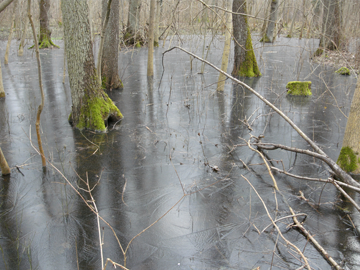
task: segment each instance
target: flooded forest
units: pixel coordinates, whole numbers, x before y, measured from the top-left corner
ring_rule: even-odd
[[[360,65],[360,0],[118,0],[0,0],[0,269],[95,269],[165,270],[170,269],[257,269],[360,269],[360,176],[360,81],[357,76]]]

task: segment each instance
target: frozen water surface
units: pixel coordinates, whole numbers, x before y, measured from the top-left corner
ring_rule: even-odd
[[[173,50],[165,55],[162,81],[162,52],[171,45],[180,45],[202,57],[202,39],[183,36],[166,43],[165,48],[155,48],[155,73],[153,82],[146,77],[147,48],[119,51],[120,74],[124,83],[124,89],[109,92],[110,96],[125,116],[124,120],[104,134],[72,129],[67,120],[72,105],[68,80],[62,85],[63,63],[63,49],[41,51],[45,107],[41,117],[42,139],[46,155],[57,170],[48,165],[46,170],[42,170],[40,158],[30,144],[30,138],[36,147],[35,118],[40,99],[35,54],[29,49],[22,58],[16,55],[17,44],[13,41],[8,67],[2,64],[6,100],[0,100],[0,144],[13,173],[8,177],[0,176],[1,203],[0,214],[0,269],[101,269],[100,245],[96,216],[63,178],[62,173],[87,201],[91,198],[81,188],[87,188],[78,178],[88,179],[91,186],[97,184],[92,193],[101,217],[112,226],[114,233],[102,220],[100,229],[104,256],[124,265],[124,251],[128,269],[280,269],[296,269],[302,265],[298,255],[286,245],[272,226],[260,233],[270,222],[261,202],[243,176],[251,182],[264,201],[274,219],[291,214],[284,200],[298,213],[308,213],[304,225],[335,260],[347,269],[360,267],[360,244],[355,226],[359,224],[359,216],[344,203],[339,202],[340,195],[332,186],[290,178],[275,174],[279,188],[284,196],[274,193],[273,183],[260,157],[248,148],[239,146],[252,135],[264,134],[263,142],[273,142],[306,149],[310,148],[288,124],[251,93],[227,80],[223,94],[216,92],[217,72],[206,65],[203,74],[199,74],[202,64],[179,50]],[[279,38],[273,46],[254,43],[262,77],[243,80],[280,108],[332,158],[336,159],[341,147],[343,134],[356,81],[355,76],[345,77],[333,74],[334,70],[309,62],[309,55],[318,46],[318,40],[303,40]],[[273,165],[301,175],[326,178],[328,174],[327,168],[320,162],[309,157],[281,151],[268,151],[267,155]],[[277,223],[283,235],[303,251],[313,269],[332,269],[327,262],[299,231],[290,228],[292,220],[286,219]],[[287,82],[293,80],[311,80],[313,96],[305,98],[291,98],[286,96],[285,87]],[[220,67],[223,41],[216,39],[211,43],[207,60]],[[308,202],[299,198],[299,191],[303,192]],[[244,124],[245,117],[251,125],[252,131]],[[122,251],[114,234],[115,232],[122,246]],[[230,73],[233,59],[231,55],[229,67]],[[1,40],[1,48],[5,48],[5,42]],[[0,50],[0,55],[3,60],[4,50]]]

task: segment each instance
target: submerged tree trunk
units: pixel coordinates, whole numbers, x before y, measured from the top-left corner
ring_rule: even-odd
[[[51,32],[49,22],[49,18],[50,0],[40,0],[40,32],[39,45],[39,49],[57,47],[58,49],[58,46],[53,43],[51,39]]]
[[[322,34],[320,38],[319,48],[315,54],[320,56],[324,50],[335,50],[339,48],[341,40],[341,27],[340,0],[324,0],[324,4],[322,24]]]
[[[89,19],[88,14],[89,10],[87,0],[62,0],[61,4],[63,17],[65,44],[65,48],[67,59],[68,70],[72,100],[72,112],[69,118],[70,122],[77,128],[84,129],[84,128],[99,131],[106,131],[105,123],[108,119],[116,121],[124,117],[112,101],[102,89],[97,80],[94,58],[92,48]]]
[[[339,157],[337,162],[342,169],[348,172],[359,174],[360,172],[360,165],[359,161],[360,153],[360,127],[359,123],[360,115],[360,79],[358,79],[356,89],[352,101],[350,111],[347,122],[343,140],[342,146]]]
[[[246,16],[237,14],[233,14],[233,33],[235,45],[234,48],[234,67],[232,73],[235,76],[252,77],[256,77],[261,76],[257,63],[253,49],[250,30],[248,25],[248,21]],[[246,0],[233,0],[233,12],[246,14]]]
[[[101,63],[102,88],[111,89],[118,89],[123,87],[123,86],[118,74],[118,51],[120,39],[119,36],[119,19],[120,15],[119,6],[119,0],[112,0],[109,20],[107,26],[105,30],[105,37]],[[102,18],[105,18],[107,9],[108,0],[103,0],[102,9]]]
[[[126,44],[130,44],[131,45],[135,44],[140,45],[141,41],[139,33],[139,28],[140,14],[141,0],[131,0],[129,1],[128,20],[126,32],[124,36],[124,40]]]
[[[278,0],[271,0],[271,4],[269,21],[268,23],[266,32],[262,39],[262,42],[273,43],[276,36],[274,33],[274,30],[276,25],[278,6],[279,8],[279,4]]]
[[[1,168],[2,175],[6,175],[10,174],[10,169],[4,155],[3,154],[1,147],[0,148],[0,170]]]
[[[150,3],[150,15],[149,22],[148,41],[148,55],[147,72],[147,76],[153,76],[154,74],[153,65],[153,61],[154,41],[154,32],[155,12],[155,0],[151,0]]]

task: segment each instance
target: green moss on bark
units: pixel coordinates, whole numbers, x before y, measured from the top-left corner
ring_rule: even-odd
[[[246,52],[245,59],[240,65],[239,71],[238,75],[244,77],[257,77],[261,76],[261,74],[258,68],[257,62],[255,56],[255,52],[254,54],[253,48],[250,31],[249,27],[248,26],[247,31]]]
[[[0,92],[0,98],[4,98],[5,96],[5,92]]]
[[[264,35],[260,40],[260,42],[269,43],[270,43],[270,40],[266,34],[264,34]]]
[[[337,163],[343,170],[347,172],[351,172],[355,171],[358,167],[358,162],[359,162],[356,154],[350,147],[346,146],[347,147],[342,147],[338,158]]]
[[[53,43],[51,39],[47,35],[43,35],[39,43],[39,49],[51,48],[56,47],[56,48],[60,48],[60,47]]]
[[[311,81],[303,81],[305,82],[297,81],[291,81],[290,83],[289,81],[286,87],[288,90],[287,94],[297,96],[308,96],[312,95],[311,88]]]
[[[335,72],[341,75],[350,75],[350,71],[349,69],[345,67],[342,67]]]
[[[83,105],[80,112],[79,122],[77,123],[76,127],[80,129],[88,129],[103,132],[107,130],[105,123],[109,118],[118,119],[124,118],[120,111],[111,100],[106,93],[102,93],[101,96],[92,98],[85,98],[86,102],[86,105]]]

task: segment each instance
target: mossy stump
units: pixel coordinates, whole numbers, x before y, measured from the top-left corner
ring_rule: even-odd
[[[353,172],[358,168],[359,158],[357,157],[357,153],[356,153],[348,146],[344,147],[342,147],[338,158],[337,163],[344,171],[349,172],[347,173]]]
[[[311,81],[303,81],[305,82],[299,81],[291,81],[287,83],[286,89],[288,89],[287,93],[288,95],[297,96],[310,96],[312,95],[311,88]]]
[[[350,75],[350,71],[349,69],[345,67],[342,67],[340,68],[336,71],[334,72],[341,75]]]

